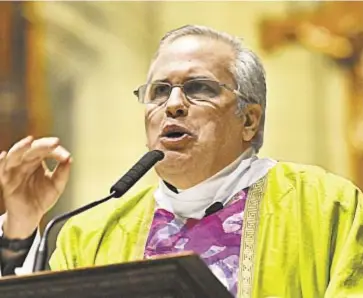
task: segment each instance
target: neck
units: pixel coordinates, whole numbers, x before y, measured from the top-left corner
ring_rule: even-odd
[[[224,163],[212,170],[208,171],[199,164],[194,164],[193,167],[188,167],[187,172],[179,172],[175,174],[163,175],[160,173],[158,173],[160,178],[169,184],[173,186],[178,189],[188,189],[212,177],[217,175],[227,167],[231,167],[231,170],[238,166],[239,162],[238,161],[251,157],[255,152],[252,147],[248,147],[241,155],[231,157],[230,159],[226,159]],[[216,164],[215,162],[211,164]]]

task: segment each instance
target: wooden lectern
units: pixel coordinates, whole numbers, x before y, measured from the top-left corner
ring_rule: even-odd
[[[14,277],[5,277],[0,280],[0,298],[6,298],[81,298],[85,297],[90,298],[182,298],[229,298],[233,297],[197,255],[191,254],[182,255],[127,263],[64,271],[52,272],[43,272],[30,275]]]

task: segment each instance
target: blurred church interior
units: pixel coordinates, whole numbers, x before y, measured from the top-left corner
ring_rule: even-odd
[[[242,37],[245,43],[260,55],[267,71],[268,101],[264,148],[259,155],[321,166],[330,171],[351,179],[363,189],[363,2],[294,2],[168,2],[95,2],[91,1],[75,2],[14,2],[0,2],[0,150],[6,150],[17,140],[28,134],[36,136],[54,135],[59,137],[66,148],[71,151],[74,161],[71,178],[66,192],[49,216],[68,210],[107,195],[109,187],[146,151],[143,118],[143,106],[138,104],[131,91],[145,81],[148,64],[162,35],[167,31],[186,24],[198,24],[207,25]],[[156,181],[156,174],[150,173],[131,192]]]

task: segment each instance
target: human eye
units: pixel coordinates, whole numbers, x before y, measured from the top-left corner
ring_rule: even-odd
[[[164,84],[158,83],[156,84],[152,84],[150,90],[150,97],[151,101],[159,100],[169,96],[170,90],[171,87],[167,84]]]
[[[190,81],[184,84],[184,88],[186,93],[191,97],[198,97],[196,98],[205,97],[215,97],[219,95],[219,87],[218,83],[210,81],[205,81],[201,80],[199,81],[195,80],[197,81]]]
[[[170,86],[165,84],[159,84],[155,86],[154,91],[156,95],[164,95],[168,93],[170,89]]]

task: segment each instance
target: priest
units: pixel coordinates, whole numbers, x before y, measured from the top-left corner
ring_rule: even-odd
[[[263,143],[266,102],[266,86],[264,69],[258,57],[235,37],[204,26],[186,26],[167,33],[162,39],[150,67],[146,81],[135,92],[137,100],[145,106],[145,125],[149,150],[159,149],[165,153],[165,158],[154,167],[159,178],[158,184],[142,190],[135,196],[105,203],[68,221],[59,233],[56,249],[50,260],[51,270],[60,270],[133,261],[171,253],[193,251],[201,257],[216,276],[235,297],[363,297],[363,194],[355,185],[318,167],[258,158],[257,154]],[[31,271],[37,237],[36,230],[43,216],[59,198],[67,182],[71,166],[70,153],[62,147],[56,138],[35,139],[28,137],[18,142],[8,151],[0,154],[0,181],[6,212],[1,218],[4,243],[12,243],[17,238],[23,246],[14,251],[10,245],[1,247],[1,264],[3,275]],[[58,160],[58,167],[52,172],[42,165],[47,156]]]

